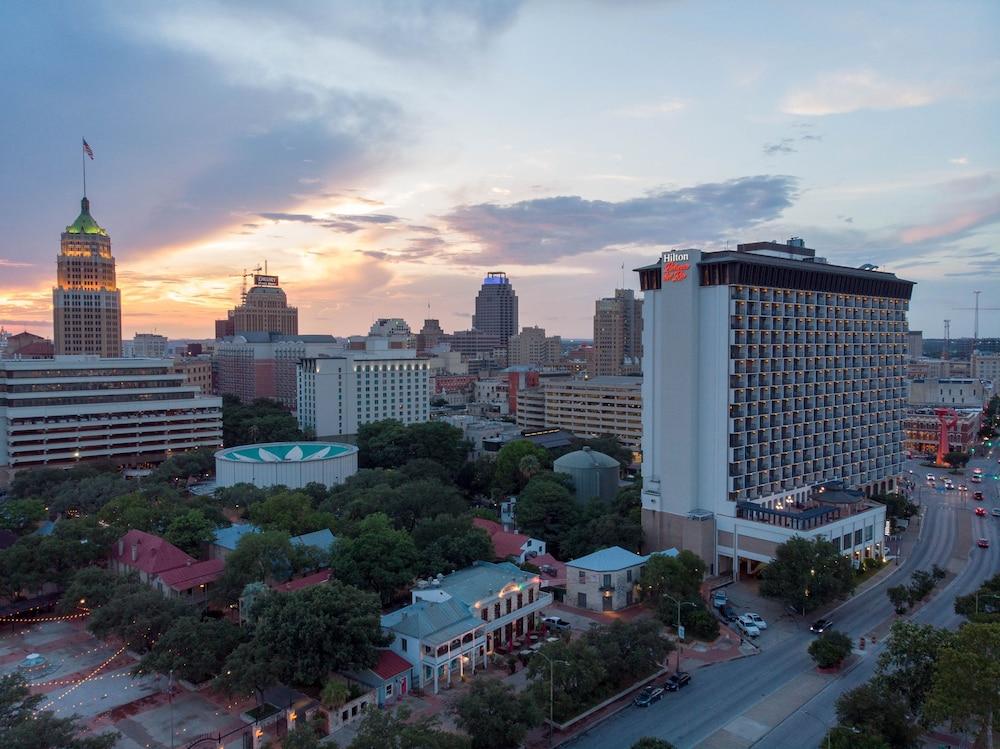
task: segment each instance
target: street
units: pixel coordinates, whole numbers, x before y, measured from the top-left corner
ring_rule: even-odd
[[[568,744],[575,749],[628,746],[642,736],[665,738],[681,749],[699,746],[775,748],[819,746],[828,726],[835,724],[834,702],[840,694],[863,683],[873,674],[882,644],[866,649],[855,666],[836,676],[819,676],[806,649],[813,638],[804,620],[799,635],[762,654],[695,670],[690,687],[645,710],[630,707]],[[974,467],[984,468],[984,483],[971,485],[967,499],[956,490],[941,493],[925,487],[926,473],[946,474],[943,469],[927,469],[915,461],[906,461],[918,488],[913,498],[921,504],[924,515],[920,523],[911,522],[908,534],[920,534],[920,539],[893,574],[834,610],[835,628],[858,640],[895,615],[885,593],[886,588],[907,582],[911,573],[937,564],[957,574],[914,614],[915,622],[956,628],[961,620],[953,611],[954,597],[972,592],[986,579],[1000,571],[1000,518],[974,516],[974,506],[1000,507],[1000,482],[991,478],[999,469],[994,452],[971,461],[961,482],[966,482]],[[811,700],[795,699],[800,686],[813,685]],[[981,503],[971,500],[971,490],[983,490],[987,500]],[[990,549],[977,548],[975,541],[982,537],[990,539]],[[828,681],[815,691],[818,678]]]

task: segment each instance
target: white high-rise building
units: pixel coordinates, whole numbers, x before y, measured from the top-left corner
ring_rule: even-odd
[[[0,486],[15,471],[27,468],[71,465],[81,461],[107,459],[124,466],[162,461],[174,452],[203,447],[222,447],[221,397],[203,396],[197,386],[186,384],[184,374],[174,372],[172,360],[106,359],[89,356],[58,356],[49,360],[0,360]]]
[[[367,351],[351,351],[327,358],[305,358],[299,363],[297,372],[298,400],[297,418],[301,429],[312,429],[317,436],[323,438],[356,434],[362,424],[392,418],[407,424],[428,421],[430,409],[429,385],[430,365],[426,359],[417,359],[415,349],[380,349],[371,340]]]
[[[907,310],[913,284],[886,272],[829,265],[796,238],[785,245],[769,242],[739,245],[737,251],[706,253],[694,249],[664,253],[658,263],[639,269],[643,300],[643,527],[648,549],[689,548],[703,557],[715,574],[748,568],[772,558],[776,546],[795,535],[826,537],[856,560],[884,556],[884,507],[865,496],[891,490],[902,469],[903,416],[906,400],[903,365],[907,352]]]

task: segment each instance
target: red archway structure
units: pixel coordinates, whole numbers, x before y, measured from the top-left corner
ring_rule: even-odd
[[[943,467],[947,465],[945,461],[945,456],[950,450],[948,435],[950,429],[957,427],[958,421],[958,415],[953,409],[947,408],[939,408],[935,410],[939,425],[938,443],[936,459],[936,464]]]

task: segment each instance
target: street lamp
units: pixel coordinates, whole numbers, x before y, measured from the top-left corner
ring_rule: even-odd
[[[680,662],[683,638],[683,627],[681,624],[681,607],[685,605],[697,608],[698,604],[690,601],[681,601],[666,593],[662,593],[663,597],[669,598],[677,607],[677,618],[676,620],[678,632],[678,652],[675,673],[680,674]]]
[[[548,739],[548,746],[552,747],[552,740],[554,725],[554,664],[559,663],[565,665],[569,665],[568,661],[557,659],[552,659],[546,655],[540,649],[535,653],[541,656],[550,664],[550,713]]]

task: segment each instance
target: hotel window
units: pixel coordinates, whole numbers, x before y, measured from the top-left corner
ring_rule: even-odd
[[[519,609],[523,607],[523,594],[519,592],[517,595],[517,608]]]
[[[506,600],[506,614],[510,614],[512,610],[512,599],[508,597]]]
[[[528,595],[528,603],[531,604],[534,602],[534,590],[533,588],[529,588]]]
[[[500,618],[501,614],[501,609],[500,604],[498,601],[494,606],[494,619],[496,619]]]

